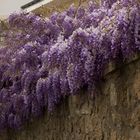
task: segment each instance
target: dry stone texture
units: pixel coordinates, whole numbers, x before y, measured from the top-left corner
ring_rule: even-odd
[[[106,74],[103,81],[101,84],[102,95],[95,96],[95,99],[91,99],[91,98],[86,91],[82,91],[81,94],[76,95],[68,98],[63,101],[53,114],[45,114],[43,118],[36,119],[31,123],[27,124],[23,129],[17,132],[14,132],[10,130],[5,131],[1,133],[0,140],[140,140],[140,59],[135,59],[127,64],[123,65],[117,69],[111,67]]]

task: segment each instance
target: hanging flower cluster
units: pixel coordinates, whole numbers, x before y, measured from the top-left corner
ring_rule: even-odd
[[[73,6],[71,6],[68,10],[61,13],[55,13],[49,18],[42,18],[31,13],[21,13],[19,14],[15,13],[10,15],[8,19],[8,27],[9,29],[2,33],[5,38],[5,46],[0,48],[0,125],[1,129],[6,128],[19,128],[25,121],[30,120],[31,117],[37,117],[43,114],[43,113],[46,108],[51,112],[61,100],[67,96],[75,94],[81,88],[86,87],[90,90],[94,90],[99,81],[101,80],[106,64],[113,60],[119,60],[123,61],[136,53],[140,51],[140,10],[139,3],[134,0],[104,0],[100,6],[96,5],[94,2],[90,2],[87,8],[79,7],[78,9]]]

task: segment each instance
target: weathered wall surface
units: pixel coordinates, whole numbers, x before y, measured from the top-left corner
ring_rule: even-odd
[[[102,95],[96,96],[95,100],[90,98],[85,91],[79,95],[73,96],[64,101],[60,107],[58,107],[56,111],[51,115],[46,113],[46,114],[43,118],[37,119],[32,123],[30,123],[19,132],[11,132],[13,131],[3,132],[1,135],[0,140],[140,140],[140,60],[138,58],[124,65],[120,68],[116,69],[110,67],[105,76],[104,82],[101,85]]]
[[[86,91],[81,92],[81,94],[70,97],[63,102],[56,110],[52,115],[46,113],[43,117],[39,119],[35,119],[32,123],[27,124],[23,129],[17,132],[9,131],[5,131],[0,134],[0,140],[140,140],[140,58],[136,58],[132,61],[131,61],[119,68],[108,66],[104,79],[101,85],[102,94],[97,96],[96,96],[94,100],[87,95]],[[72,0],[63,0],[65,6],[60,5],[54,0],[57,3],[49,5],[46,10],[46,7],[40,7],[43,9],[39,9],[35,12],[48,15],[58,7],[57,9],[63,10],[69,6]],[[56,5],[56,7],[51,7],[51,5]]]
[[[77,7],[80,5],[86,5],[88,1],[91,1],[89,0],[53,0],[53,1],[45,5],[41,6],[41,7],[36,9],[36,10],[33,11],[37,14],[38,14],[42,15],[46,17],[46,16],[50,16],[53,12],[61,12],[69,8],[70,5],[73,4]],[[93,0],[96,1],[100,1],[98,0]]]

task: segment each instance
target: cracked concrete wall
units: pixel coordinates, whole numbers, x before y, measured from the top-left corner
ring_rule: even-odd
[[[140,58],[137,58],[125,64],[118,68],[112,67],[112,65],[108,66],[108,69],[106,73],[103,81],[101,85],[102,94],[97,96],[96,96],[94,100],[89,97],[86,91],[81,91],[81,94],[69,97],[56,109],[53,114],[48,114],[46,113],[43,117],[39,119],[35,119],[32,123],[27,124],[23,129],[17,132],[11,131],[5,131],[1,133],[0,140],[140,140]]]

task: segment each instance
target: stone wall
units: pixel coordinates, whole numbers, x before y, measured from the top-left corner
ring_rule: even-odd
[[[24,127],[22,129],[15,132],[11,130],[6,130],[0,133],[0,140],[140,140],[140,57],[135,57],[127,62],[121,66],[115,66],[111,63],[107,67],[103,81],[100,85],[100,89],[103,93],[99,95],[96,95],[94,99],[90,97],[86,91],[81,91],[81,94],[76,95],[68,98],[63,101],[53,114],[46,113],[42,118],[36,119],[29,123]],[[65,8],[70,5],[72,0],[63,0],[65,7],[58,3],[54,0],[55,4],[48,5],[48,7],[41,7],[41,8],[36,10],[37,13],[44,14],[44,16],[48,15],[58,7],[57,9],[61,11]],[[57,7],[51,7],[51,5],[55,5]],[[44,8],[46,13],[42,13],[44,12],[43,8]],[[48,8],[48,11],[45,9]]]
[[[62,102],[61,106],[57,107],[56,111],[52,114],[45,114],[41,119],[36,119],[32,122],[28,124],[21,130],[16,132],[9,130],[1,133],[0,140],[140,140],[140,58],[136,57],[132,61],[128,61],[127,64],[123,64],[123,65],[117,68],[111,65],[109,66],[105,74],[104,79],[101,85],[102,94],[97,96],[93,99],[85,92],[87,91],[82,91],[81,94],[70,97]]]
[[[47,17],[45,16],[49,16],[54,12],[61,12],[69,8],[70,5],[73,4],[77,7],[80,5],[82,6],[86,5],[88,1],[91,1],[89,0],[53,0],[53,1],[36,9],[35,8],[34,13],[41,15]],[[100,1],[98,0],[93,0],[96,1]]]

